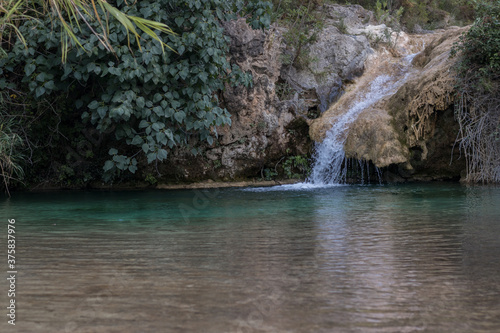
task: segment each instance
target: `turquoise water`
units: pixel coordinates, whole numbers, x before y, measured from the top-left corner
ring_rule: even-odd
[[[10,327],[4,314],[0,331],[35,332],[417,332],[500,332],[500,187],[471,187],[441,184],[369,186],[334,186],[327,188],[282,188],[161,191],[16,193],[11,199],[0,199],[1,236],[0,249],[7,252],[7,219],[16,219],[17,318],[16,327]],[[0,307],[7,306],[7,285],[0,286]],[[7,276],[7,261],[1,265]]]

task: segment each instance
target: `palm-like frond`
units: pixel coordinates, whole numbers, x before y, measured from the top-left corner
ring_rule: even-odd
[[[2,42],[11,37],[11,33],[7,31],[12,31],[24,45],[26,41],[14,22],[25,20],[36,20],[39,13],[27,8],[32,5],[38,5],[42,7],[45,14],[49,11],[55,14],[61,25],[63,33],[61,38],[62,52],[62,61],[65,62],[67,58],[67,54],[72,45],[83,46],[74,30],[81,30],[81,24],[86,25],[108,51],[113,52],[113,48],[108,38],[109,33],[108,29],[107,18],[109,15],[119,21],[122,26],[126,28],[128,35],[132,34],[136,39],[139,49],[141,49],[140,36],[138,29],[160,43],[163,51],[165,46],[172,50],[172,48],[163,42],[161,38],[154,30],[169,34],[176,34],[168,26],[162,23],[134,16],[127,15],[110,4],[105,0],[0,0],[0,37]],[[99,27],[99,31],[96,31],[91,23],[97,20]],[[102,14],[98,11],[98,7],[102,10]],[[105,16],[105,20],[101,19],[101,15]],[[103,21],[107,21],[105,25]]]

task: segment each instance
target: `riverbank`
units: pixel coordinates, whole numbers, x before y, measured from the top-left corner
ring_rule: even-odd
[[[303,181],[303,179],[286,179],[282,180],[259,180],[237,181],[218,181],[208,180],[199,182],[187,183],[180,183],[176,184],[172,183],[165,183],[153,185],[146,182],[130,182],[112,183],[108,184],[100,182],[95,182],[90,185],[85,187],[77,186],[60,186],[60,185],[44,183],[24,190],[17,190],[19,193],[24,191],[31,192],[58,191],[65,190],[143,190],[150,189],[167,190],[190,189],[230,188],[243,187],[267,187],[279,185],[294,184]]]

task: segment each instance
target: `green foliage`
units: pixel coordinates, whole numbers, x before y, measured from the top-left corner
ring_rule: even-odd
[[[154,185],[158,183],[158,180],[150,173],[148,173],[145,178],[145,181],[149,183],[150,185]]]
[[[309,54],[308,45],[315,42],[319,32],[323,29],[324,23],[324,18],[321,13],[315,10],[321,1],[309,0],[287,0],[279,1],[273,0],[274,3],[273,20],[287,27],[287,31],[284,35],[284,39],[287,46],[287,51],[283,56],[282,60],[285,65],[293,65],[298,68],[305,68],[314,60]]]
[[[467,166],[467,173],[466,180],[472,182],[500,182],[500,26],[500,0],[493,1],[476,1],[476,11],[478,15],[472,27],[463,35],[458,43],[452,48],[452,56],[458,56],[457,73],[457,100],[455,112],[460,128],[458,141],[466,156]]]
[[[406,7],[402,6],[396,10],[393,9],[393,2],[389,0],[377,0],[375,4],[375,8],[374,10],[376,18],[379,23],[383,23],[389,26],[398,31],[401,30],[401,18],[404,12],[405,8]]]
[[[265,28],[270,22],[270,3],[265,1],[181,0],[140,1],[129,5],[123,0],[118,0],[115,5],[123,14],[166,24],[178,33],[161,36],[174,51],[165,49],[147,32],[141,34],[142,52],[138,47],[137,41],[129,39],[128,32],[120,22],[108,21],[109,41],[116,54],[110,54],[90,28],[99,28],[99,23],[94,21],[88,26],[81,26],[81,47],[69,50],[66,63],[62,63],[59,53],[61,36],[60,22],[49,16],[38,22],[27,20],[18,28],[26,40],[26,45],[18,41],[0,62],[0,70],[9,74],[0,78],[0,89],[7,89],[30,92],[36,100],[54,100],[60,95],[74,103],[73,113],[80,113],[83,121],[96,127],[102,133],[114,135],[114,148],[108,149],[109,158],[103,167],[107,180],[119,171],[137,172],[140,158],[150,163],[162,162],[167,158],[169,150],[178,145],[187,145],[188,140],[193,136],[211,145],[217,136],[217,127],[231,123],[229,112],[219,106],[218,92],[224,89],[225,84],[251,84],[251,76],[228,62],[229,40],[224,34],[221,22],[236,18],[236,13],[246,16],[253,28]]]
[[[271,180],[277,177],[288,179],[303,179],[307,178],[311,171],[311,167],[307,156],[301,155],[290,155],[290,149],[287,149],[286,154],[288,155],[282,157],[276,164],[274,167],[261,169],[261,178],[267,180]],[[283,164],[280,166],[281,162]]]
[[[275,170],[268,168],[267,168],[263,169],[262,179],[269,181],[275,178],[278,174]]]
[[[2,179],[1,189],[3,187],[6,192],[9,193],[9,185],[12,180],[22,180],[24,173],[22,166],[24,159],[19,147],[23,145],[23,140],[15,131],[16,123],[14,119],[7,116],[2,112],[0,115],[0,176]],[[4,104],[1,100],[0,103]]]
[[[461,53],[461,59],[459,69],[460,74],[463,75],[467,72],[474,70],[478,76],[485,77],[494,75],[500,72],[500,1],[496,0],[491,2],[476,2],[477,5],[476,10],[478,17],[469,31],[461,37],[460,42],[452,49],[452,56]]]
[[[18,29],[19,22],[28,21],[35,21],[51,14],[57,20],[59,28],[61,57],[64,63],[73,44],[84,47],[77,36],[79,32],[81,23],[86,25],[92,33],[108,51],[114,51],[108,37],[110,32],[108,24],[110,17],[120,23],[127,33],[127,39],[130,33],[135,37],[138,47],[141,48],[139,30],[158,41],[163,48],[165,44],[154,30],[166,33],[174,33],[169,27],[162,23],[149,20],[140,17],[127,15],[104,0],[87,1],[83,0],[54,0],[50,1],[40,0],[8,0],[0,2],[0,51],[0,55],[5,55],[6,51],[3,47],[4,42],[10,45],[13,35],[26,46],[26,39],[22,30]]]
[[[290,179],[295,179],[306,178],[309,174],[311,170],[308,159],[304,156],[300,155],[290,156],[286,158],[283,164],[283,168],[285,176]]]
[[[214,160],[213,163],[213,168],[216,169],[220,168],[222,165],[222,164],[221,160]]]
[[[337,27],[338,28],[340,33],[345,34],[347,34],[348,33],[347,29],[347,25],[345,24],[344,19],[341,19],[338,24]]]
[[[276,94],[280,100],[284,100],[291,99],[293,91],[293,89],[290,84],[286,81],[279,81],[276,85]]]
[[[377,19],[379,22],[383,22],[390,14],[389,10],[387,7],[388,1],[386,0],[377,0],[375,6],[375,15]]]

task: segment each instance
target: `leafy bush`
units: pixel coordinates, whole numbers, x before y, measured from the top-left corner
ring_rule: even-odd
[[[31,92],[35,99],[53,100],[62,95],[74,102],[74,112],[80,112],[84,122],[90,122],[102,133],[113,133],[115,138],[114,148],[109,149],[110,159],[103,165],[108,178],[116,171],[127,170],[133,173],[137,170],[141,156],[150,163],[166,160],[169,150],[177,145],[187,145],[189,138],[194,136],[211,145],[217,135],[217,127],[231,123],[229,112],[219,106],[218,92],[227,84],[251,85],[251,76],[228,62],[229,40],[223,33],[222,21],[236,19],[236,13],[246,16],[253,28],[263,28],[270,24],[270,3],[258,0],[248,2],[215,0],[177,0],[139,1],[129,5],[123,0],[117,0],[116,7],[125,14],[164,23],[177,33],[162,37],[173,50],[162,50],[162,46],[147,33],[141,33],[142,52],[138,48],[137,41],[129,39],[127,30],[118,22],[110,21],[108,38],[116,54],[110,54],[90,28],[99,26],[98,21],[82,27],[80,42],[82,47],[68,50],[66,64],[60,58],[61,23],[49,16],[40,21],[26,21],[18,28],[26,40],[26,47],[19,40],[0,61],[0,69],[8,75],[0,77],[0,89]],[[192,151],[195,155],[198,151],[194,146]]]
[[[287,178],[291,179],[295,179],[306,178],[309,174],[311,170],[309,162],[306,156],[297,155],[295,156],[290,156],[286,158],[283,167],[284,173]]]
[[[4,189],[9,194],[9,184],[14,180],[22,180],[24,173],[21,164],[24,158],[19,149],[17,148],[23,144],[22,138],[15,132],[14,128],[16,125],[14,119],[8,117],[3,114],[0,114],[0,176],[2,180],[0,187]]]
[[[496,0],[491,2],[477,2],[477,6],[476,10],[478,17],[469,31],[461,37],[460,43],[455,46],[452,54],[461,53],[461,60],[459,70],[462,75],[473,70],[479,75],[484,76],[493,75],[500,72],[500,1]]]
[[[287,27],[287,31],[284,35],[284,39],[287,46],[287,51],[284,55],[283,63],[286,65],[293,65],[299,68],[305,68],[314,60],[309,54],[308,46],[316,41],[319,32],[323,29],[324,23],[324,18],[321,13],[316,10],[317,6],[323,2],[319,0],[289,0],[279,1],[273,0],[274,3],[273,20],[280,22],[281,25]]]
[[[457,66],[458,77],[457,81],[458,103],[456,103],[456,117],[460,126],[460,135],[459,139],[460,147],[465,151],[467,162],[467,180],[473,182],[500,182],[500,0],[476,2],[476,11],[478,15],[472,27],[461,37],[460,42],[452,49],[452,55],[460,57]]]

